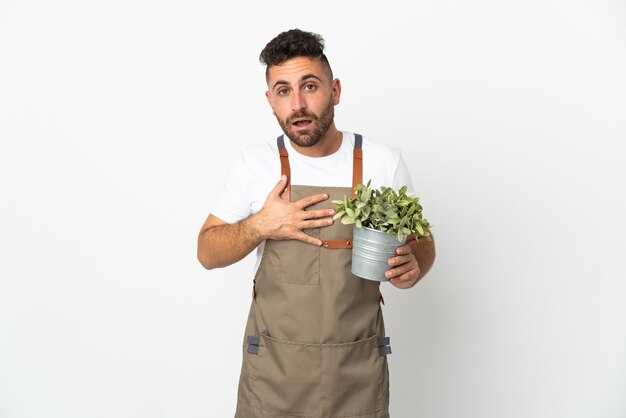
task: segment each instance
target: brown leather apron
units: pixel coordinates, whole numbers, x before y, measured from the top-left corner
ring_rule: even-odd
[[[344,225],[337,221],[329,227],[310,229],[303,232],[323,240],[323,245],[319,247],[296,240],[267,240],[255,279],[255,289],[247,324],[243,350],[243,363],[239,385],[236,418],[285,418],[290,417],[331,418],[388,418],[389,390],[387,355],[391,352],[384,330],[379,282],[359,278],[351,274],[352,225]],[[329,199],[306,209],[334,208],[333,202],[353,193],[354,186],[362,181],[361,136],[356,134],[353,168],[353,187],[327,187],[288,185],[289,200],[294,201],[313,194],[328,193]],[[288,155],[281,135],[278,139],[282,173],[290,177]]]

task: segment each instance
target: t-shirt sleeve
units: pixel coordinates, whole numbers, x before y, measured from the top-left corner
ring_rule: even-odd
[[[408,187],[407,191],[407,195],[411,196],[415,196],[415,192],[408,168],[405,163],[401,155],[398,155],[398,162],[396,170],[393,181],[393,189],[398,190],[405,185]]]
[[[248,178],[243,151],[236,160],[227,178],[223,189],[218,199],[211,212],[211,214],[224,221],[231,224],[238,222],[246,218],[252,214],[250,203],[244,198],[250,195],[245,186],[247,184],[244,180]]]

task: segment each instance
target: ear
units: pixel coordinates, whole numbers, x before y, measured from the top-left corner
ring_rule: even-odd
[[[334,105],[338,105],[340,101],[341,89],[341,84],[339,79],[334,79],[332,83],[333,103]]]
[[[270,92],[268,91],[266,91],[265,94],[267,100],[272,110],[273,115],[277,115],[276,114],[273,108],[272,98]]]
[[[272,111],[272,114],[275,115],[277,115],[276,114],[274,110],[271,93],[268,91],[266,91],[265,94],[267,101]]]

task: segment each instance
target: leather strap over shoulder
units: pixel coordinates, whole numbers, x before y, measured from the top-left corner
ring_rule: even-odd
[[[352,193],[352,197],[355,198],[356,196],[356,186],[363,183],[363,175],[362,162],[363,158],[362,149],[362,136],[359,134],[355,134],[355,141],[353,153],[353,176]]]
[[[277,138],[277,142],[280,159],[281,165],[281,175],[287,175],[287,185],[285,189],[286,195],[287,200],[290,201],[291,181],[289,160],[288,157],[288,153],[285,146],[284,141],[284,136],[282,135]]]

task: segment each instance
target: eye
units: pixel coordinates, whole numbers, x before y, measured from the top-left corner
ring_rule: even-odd
[[[289,90],[290,89],[284,88],[280,88],[282,89],[277,90],[277,94],[283,96],[287,94],[288,94]]]
[[[317,86],[314,84],[307,84],[304,86],[304,90],[307,91],[311,92],[316,90]]]

